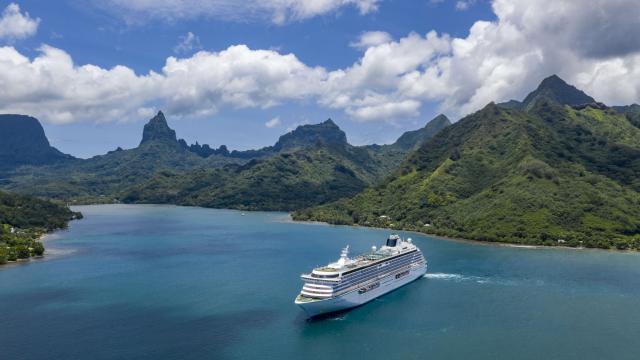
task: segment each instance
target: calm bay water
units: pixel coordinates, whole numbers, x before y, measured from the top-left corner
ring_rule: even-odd
[[[46,259],[0,269],[0,352],[3,359],[317,359],[352,357],[366,359],[639,359],[640,352],[637,340],[640,333],[640,254],[548,249],[520,249],[442,240],[408,233],[430,261],[428,276],[349,312],[310,322],[292,302],[300,288],[299,274],[336,259],[342,247],[349,244],[355,254],[385,240],[388,232],[382,230],[293,223],[282,213],[255,213],[182,207],[108,205],[79,207],[86,219],[72,223],[69,230],[57,233],[46,245],[52,253]]]

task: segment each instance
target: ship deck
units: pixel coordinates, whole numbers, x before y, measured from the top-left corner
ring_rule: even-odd
[[[379,250],[378,251],[366,253],[353,258],[354,262],[350,264],[346,265],[342,269],[338,269],[327,266],[320,267],[314,269],[314,271],[323,272],[340,272],[344,271],[351,270],[371,264],[398,254],[384,253]]]

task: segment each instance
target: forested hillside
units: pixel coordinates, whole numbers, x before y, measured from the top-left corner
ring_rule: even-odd
[[[38,241],[39,236],[46,232],[66,227],[70,220],[83,217],[80,213],[73,212],[64,205],[31,197],[0,192],[0,264],[19,259],[24,259],[34,256],[44,255],[44,245]]]
[[[445,129],[410,155],[400,168],[380,184],[370,187],[352,198],[296,212],[293,217],[302,220],[317,220],[340,224],[358,224],[368,226],[384,226],[477,240],[529,244],[561,245],[627,249],[640,247],[640,130],[629,115],[598,103],[576,104],[576,100],[593,100],[572,86],[559,84],[557,76],[544,81],[536,91],[527,97],[526,106],[499,106],[492,104]]]

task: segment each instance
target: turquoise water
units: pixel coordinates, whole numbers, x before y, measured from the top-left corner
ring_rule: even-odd
[[[349,243],[354,253],[368,250],[374,242],[383,242],[388,233],[382,230],[293,223],[282,213],[251,213],[183,207],[106,205],[77,207],[85,216],[46,244],[51,253],[46,259],[0,269],[0,306],[1,310],[0,359],[340,359],[349,356],[359,359],[632,359],[640,358],[640,254],[548,249],[520,249],[443,240],[410,234],[429,260],[429,275],[352,311],[309,322],[292,301],[301,287],[298,274],[336,259],[341,248]]]

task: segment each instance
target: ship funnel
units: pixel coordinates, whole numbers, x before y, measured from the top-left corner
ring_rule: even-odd
[[[401,238],[397,235],[390,235],[388,239],[387,238],[386,246],[389,247],[395,247],[399,241],[400,239]]]

